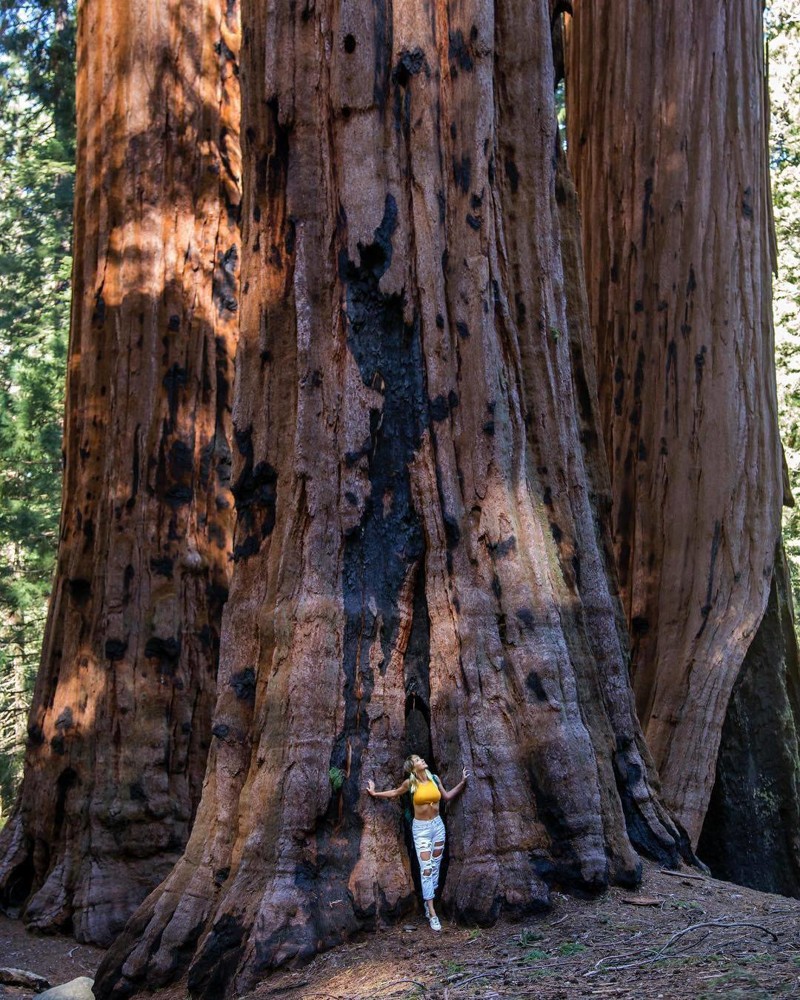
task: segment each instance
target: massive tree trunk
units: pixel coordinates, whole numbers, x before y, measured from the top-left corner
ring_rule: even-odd
[[[310,954],[410,908],[413,890],[398,807],[363,795],[366,779],[394,786],[410,741],[429,741],[434,767],[450,786],[467,764],[474,776],[449,813],[449,865],[442,898],[450,914],[480,922],[546,905],[553,883],[592,889],[639,878],[634,844],[668,862],[677,858],[681,837],[655,799],[628,681],[626,643],[613,578],[606,522],[608,491],[599,436],[574,194],[558,162],[548,4],[542,0],[472,0],[460,4],[380,3],[269,5],[243,4],[244,203],[242,336],[236,365],[234,488],[237,503],[236,564],[224,618],[214,739],[199,813],[183,860],[136,914],[100,969],[95,988],[104,997],[160,986],[189,967],[189,989],[202,996],[233,994],[282,961]],[[335,792],[331,769],[345,777]]]
[[[79,11],[78,144],[73,308],[66,411],[64,496],[59,556],[42,659],[29,723],[29,743],[20,798],[0,841],[0,890],[5,906],[21,908],[29,925],[46,930],[71,928],[78,940],[109,943],[139,903],[180,857],[199,798],[210,736],[221,611],[228,585],[233,499],[230,489],[230,387],[237,326],[239,165],[238,12],[232,0],[176,0],[163,4],[85,0]]]
[[[587,285],[597,348],[600,396],[613,491],[613,537],[624,608],[632,639],[632,675],[639,717],[661,776],[665,797],[695,842],[699,838],[715,779],[718,748],[735,681],[761,624],[772,584],[783,490],[775,388],[770,276],[772,248],[761,2],[722,4],[706,0],[688,3],[597,0],[576,5],[569,43],[567,87],[569,155],[583,207]],[[754,800],[759,767],[751,767],[746,796],[726,818],[733,825],[758,823]],[[791,611],[765,627],[782,634],[797,679]],[[794,779],[783,781],[776,818],[785,806],[793,816]],[[791,683],[776,682],[781,711],[792,715]],[[770,670],[761,651],[760,675]],[[797,757],[795,736],[787,758]],[[750,728],[765,731],[763,718]]]

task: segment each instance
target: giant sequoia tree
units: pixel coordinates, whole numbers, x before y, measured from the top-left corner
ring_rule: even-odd
[[[240,989],[281,961],[308,954],[408,907],[413,891],[398,814],[360,793],[369,776],[384,785],[395,779],[410,738],[429,740],[436,768],[448,781],[467,763],[475,775],[450,815],[450,856],[443,900],[455,915],[481,922],[546,904],[552,881],[593,889],[638,879],[637,848],[676,860],[680,837],[656,801],[628,681],[625,631],[615,591],[606,520],[608,497],[581,272],[575,197],[558,156],[548,4],[543,0],[446,3],[322,3],[243,6],[243,291],[235,400],[236,563],[224,619],[213,741],[201,804],[184,858],[136,914],[104,962],[95,987],[104,997],[157,986],[189,967],[190,989],[207,997]],[[333,768],[345,776],[339,792],[328,778]]]
[[[233,577],[223,620],[213,736],[200,805],[184,855],[128,922],[97,976],[98,995],[120,997],[186,973],[196,995],[233,994],[282,961],[305,956],[408,909],[414,896],[398,813],[360,794],[368,777],[388,785],[413,743],[449,782],[466,763],[475,775],[453,810],[444,903],[455,916],[483,922],[545,905],[553,883],[591,889],[639,878],[637,849],[673,863],[687,844],[660,804],[629,681],[626,617],[635,637],[635,681],[673,801],[698,835],[733,681],[725,659],[763,620],[777,536],[779,446],[769,420],[769,348],[763,167],[723,126],[757,118],[757,104],[732,86],[750,71],[743,61],[758,49],[758,27],[741,12],[705,18],[720,72],[672,70],[649,22],[627,64],[653,69],[652,110],[630,105],[637,141],[625,146],[600,107],[571,119],[573,155],[582,142],[597,159],[581,182],[625,169],[623,186],[590,227],[590,298],[586,297],[577,202],[555,130],[550,7],[546,0],[363,0],[268,4],[243,2],[243,235],[231,488],[237,510]],[[27,916],[42,926],[74,921],[82,936],[107,936],[156,869],[145,850],[170,863],[189,823],[209,691],[215,610],[224,585],[226,369],[236,305],[234,2],[115,9],[109,0],[84,0],[81,40],[79,239],[70,387],[64,539],[23,794],[6,842],[5,883],[34,889]],[[707,176],[714,157],[747,163],[709,219],[687,177]],[[657,489],[687,519],[698,511],[696,534],[679,546],[668,517],[653,520],[654,538],[641,542],[650,496]],[[726,96],[706,152],[690,128],[701,77]],[[675,588],[670,614],[634,614],[633,579]],[[657,669],[660,634],[692,641],[675,677]],[[627,81],[614,60],[596,93],[622,108]],[[663,47],[678,61],[678,15],[665,4]],[[600,322],[627,275],[612,314],[620,365]],[[597,3],[596,39],[616,36],[607,7]],[[738,205],[740,235],[727,243],[719,226]],[[708,450],[715,420],[741,431]],[[711,754],[698,749],[701,718],[711,730]],[[590,324],[598,328],[600,398]],[[614,519],[602,431],[610,444]],[[741,459],[742,474],[728,478],[726,460]],[[647,343],[630,317],[648,317]],[[615,562],[623,570],[623,604],[618,601]],[[648,460],[667,477],[647,479]]]
[[[570,34],[567,87],[570,160],[583,207],[587,285],[597,352],[602,419],[613,488],[613,538],[622,598],[632,643],[632,676],[639,716],[662,779],[665,799],[697,843],[717,774],[713,821],[704,838],[704,853],[723,873],[769,889],[800,892],[800,846],[797,842],[800,681],[786,570],[780,550],[780,514],[784,491],[777,419],[771,303],[772,228],[767,145],[768,114],[760,0],[737,4],[601,1],[577,4]],[[716,771],[724,722],[727,736]]]
[[[91,0],[80,7],[78,48],[78,161],[75,218],[74,292],[66,408],[64,494],[57,573],[30,721],[24,781],[16,808],[0,839],[0,893],[5,904],[23,906],[25,919],[37,929],[72,929],[79,940],[109,942],[139,902],[179,857],[197,804],[210,734],[221,605],[227,593],[233,499],[229,486],[230,385],[236,333],[238,241],[238,24],[235,4],[204,0],[164,4]]]

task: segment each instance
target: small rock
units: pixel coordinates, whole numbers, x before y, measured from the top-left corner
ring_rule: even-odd
[[[47,990],[50,986],[49,981],[43,977],[29,971],[12,968],[4,967],[0,969],[0,983],[36,990]]]
[[[92,990],[93,979],[84,976],[37,994],[36,1000],[95,1000]]]

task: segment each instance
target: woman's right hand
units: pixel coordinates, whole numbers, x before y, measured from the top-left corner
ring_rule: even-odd
[[[367,784],[367,790],[370,795],[373,796],[375,795],[375,786],[374,781],[370,779]]]

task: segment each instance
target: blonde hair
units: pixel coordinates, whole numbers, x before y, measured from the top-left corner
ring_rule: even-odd
[[[409,792],[413,795],[417,786],[417,778],[414,767],[414,761],[420,758],[418,754],[410,754],[404,762],[404,772],[408,775],[409,785]],[[426,780],[433,781],[433,776],[429,769],[426,768]]]

